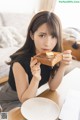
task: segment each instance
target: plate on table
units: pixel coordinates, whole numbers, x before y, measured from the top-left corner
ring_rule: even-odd
[[[24,117],[28,120],[56,120],[58,118],[60,111],[60,110],[57,104],[51,100],[47,98],[39,97],[34,97],[36,98],[32,98],[24,102],[21,107],[21,112]]]

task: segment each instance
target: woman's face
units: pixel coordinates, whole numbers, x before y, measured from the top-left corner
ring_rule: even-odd
[[[52,34],[51,36],[48,28],[47,23],[45,23],[39,27],[36,32],[32,35],[32,40],[33,38],[36,49],[36,54],[40,52],[47,51],[52,51],[55,46],[56,46],[57,42],[57,38],[53,37],[52,38]]]

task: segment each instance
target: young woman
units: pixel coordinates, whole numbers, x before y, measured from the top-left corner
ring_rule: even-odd
[[[48,82],[50,89],[54,91],[59,85],[60,84],[62,79],[67,65],[69,65],[72,59],[71,51],[69,50],[63,52],[63,60],[59,63],[52,67],[39,63],[36,59],[33,59],[34,56],[39,53],[45,51],[51,51],[62,52],[62,37],[61,24],[59,19],[54,13],[46,11],[43,11],[36,14],[31,21],[31,22],[28,28],[27,36],[26,41],[23,47],[17,51],[17,52],[10,56],[11,58],[11,60],[9,64],[11,65],[9,74],[9,78],[8,83],[6,83],[0,92],[0,103],[2,107],[3,111],[8,111],[13,108],[19,106],[26,100],[36,96],[37,89],[44,84]]]

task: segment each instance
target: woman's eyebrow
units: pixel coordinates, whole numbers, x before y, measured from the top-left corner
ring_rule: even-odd
[[[48,33],[40,32],[40,34],[46,35]]]

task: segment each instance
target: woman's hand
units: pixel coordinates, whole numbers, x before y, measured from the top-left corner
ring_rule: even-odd
[[[62,59],[61,64],[65,65],[69,65],[72,61],[72,57],[71,52],[73,51],[69,50],[67,50],[63,52],[63,61]]]
[[[35,80],[36,80],[40,81],[41,79],[41,72],[40,63],[36,61],[38,60],[36,59],[35,59],[32,57],[30,62],[30,66],[32,74]]]

